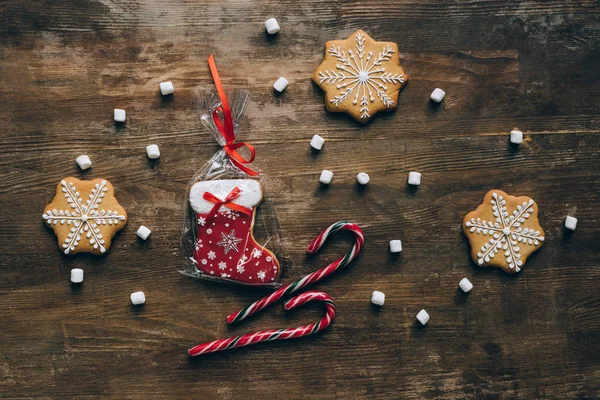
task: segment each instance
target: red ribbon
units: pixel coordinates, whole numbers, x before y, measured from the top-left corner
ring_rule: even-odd
[[[207,220],[209,220],[214,216],[221,206],[224,206],[233,210],[238,211],[247,215],[251,215],[252,210],[232,202],[236,198],[240,196],[241,190],[236,186],[226,197],[223,201],[211,193],[207,192],[203,193],[203,198],[208,201],[215,204],[211,210],[208,215]]]
[[[257,176],[258,172],[251,169],[243,165],[253,162],[255,158],[255,149],[253,145],[245,142],[235,142],[235,135],[232,116],[226,96],[216,66],[212,53],[208,59],[209,67],[219,96],[221,101],[221,106],[216,108],[213,112],[212,116],[215,124],[221,134],[225,139],[226,143],[224,147],[226,153],[233,164],[241,170],[251,176]],[[246,147],[250,152],[250,158],[246,159],[236,150],[242,147]],[[219,116],[219,110],[223,116],[223,121]]]

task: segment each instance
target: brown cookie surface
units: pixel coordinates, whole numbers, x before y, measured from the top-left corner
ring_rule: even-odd
[[[359,122],[366,123],[379,111],[396,109],[399,92],[406,83],[408,78],[400,66],[400,59],[397,44],[392,42],[378,42],[374,40],[362,30],[358,30],[345,40],[326,41],[324,60],[314,73],[311,79],[325,92],[326,106],[327,110],[333,112],[346,112]]]
[[[114,189],[110,182],[103,179],[97,179],[89,181],[82,181],[72,177],[66,177],[58,183],[55,196],[52,202],[46,206],[42,217],[53,230],[57,237],[59,245],[65,254],[71,254],[87,252],[99,255],[105,253],[110,247],[113,236],[124,227],[127,221],[127,215],[125,209],[119,204],[114,195]]]
[[[485,195],[482,203],[476,210],[469,213],[463,219],[462,228],[471,246],[471,255],[474,262],[483,267],[494,266],[498,267],[509,273],[515,273],[520,271],[530,255],[541,247],[544,241],[544,232],[539,224],[538,215],[538,207],[534,200],[525,196],[511,196],[500,190],[491,190]]]

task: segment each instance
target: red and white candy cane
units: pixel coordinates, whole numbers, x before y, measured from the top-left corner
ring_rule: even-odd
[[[314,324],[293,328],[274,330],[261,331],[230,338],[218,340],[198,345],[188,350],[189,356],[199,356],[199,355],[242,347],[262,342],[297,338],[317,333],[327,328],[331,323],[335,316],[335,307],[333,301],[326,293],[314,291],[308,291],[297,296],[286,302],[284,306],[285,310],[291,310],[304,304],[311,301],[320,301],[324,303],[326,307],[326,314],[321,320]]]
[[[230,324],[243,320],[276,302],[282,298],[324,278],[330,275],[339,269],[349,264],[359,253],[364,242],[363,232],[358,225],[352,223],[341,221],[333,224],[319,234],[309,245],[307,249],[309,254],[316,253],[323,245],[328,238],[339,231],[349,231],[354,234],[355,240],[353,247],[345,256],[335,261],[329,265],[314,272],[279,289],[273,293],[237,312],[228,316],[226,321]]]

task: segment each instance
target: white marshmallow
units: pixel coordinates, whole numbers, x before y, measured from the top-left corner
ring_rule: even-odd
[[[358,174],[357,175],[357,180],[359,184],[364,185],[368,184],[370,180],[369,174],[362,172]]]
[[[411,185],[417,186],[421,184],[421,173],[413,171],[412,171],[410,172],[409,173],[408,180],[408,184]]]
[[[151,159],[156,159],[160,157],[160,153],[159,148],[156,144],[152,144],[146,147],[147,156]]]
[[[131,293],[130,297],[132,305],[139,305],[144,304],[146,300],[145,295],[143,291],[139,291],[137,292]]]
[[[428,313],[423,309],[417,314],[416,318],[422,325],[426,325],[428,322],[430,317]]]
[[[151,230],[145,226],[143,225],[141,225],[136,232],[137,236],[144,240],[146,240],[149,236],[151,234]]]
[[[91,167],[92,163],[88,155],[82,155],[76,158],[76,162],[82,170],[86,170]]]
[[[390,250],[393,253],[398,253],[402,251],[402,247],[401,240],[392,240],[389,242]]]
[[[310,143],[311,147],[312,147],[317,150],[321,150],[323,146],[325,140],[320,136],[318,135],[314,135]]]
[[[470,291],[473,287],[473,285],[467,278],[463,278],[459,283],[459,287],[466,293]]]
[[[510,142],[514,144],[521,144],[523,141],[523,135],[522,131],[514,130],[512,130],[510,134]]]
[[[80,283],[83,281],[84,277],[84,272],[83,270],[78,268],[75,268],[71,270],[71,275],[70,279],[72,283]]]
[[[276,19],[274,18],[269,18],[269,19],[265,21],[265,28],[270,35],[274,34],[280,31],[280,27]]]
[[[577,223],[578,222],[577,218],[569,216],[567,216],[565,220],[565,228],[566,228],[573,231],[576,229]]]
[[[333,172],[332,172],[328,170],[323,170],[321,173],[319,180],[322,184],[329,184],[332,180],[333,176]]]
[[[277,79],[273,86],[275,90],[279,92],[283,92],[286,88],[288,84],[288,80],[283,77],[281,77]]]
[[[374,291],[371,296],[371,302],[376,305],[381,306],[383,306],[385,301],[385,294],[382,292],[378,291]]]
[[[431,100],[435,101],[435,102],[439,103],[444,99],[446,92],[439,88],[436,88],[431,94],[430,96]]]
[[[114,121],[119,122],[125,122],[126,116],[126,111],[122,109],[114,109]]]
[[[168,82],[162,82],[159,84],[160,90],[162,95],[168,95],[174,93],[174,87],[172,82],[170,81],[166,81]]]

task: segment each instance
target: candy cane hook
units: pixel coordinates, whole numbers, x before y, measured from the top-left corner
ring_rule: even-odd
[[[332,300],[326,293],[314,291],[308,291],[297,296],[286,302],[284,306],[285,310],[290,310],[312,301],[320,301],[324,303],[326,307],[326,314],[321,320],[313,324],[294,328],[262,331],[200,344],[188,350],[189,356],[196,356],[250,345],[261,342],[291,339],[311,335],[326,329],[331,323],[335,316],[335,306]]]
[[[364,241],[363,233],[359,226],[355,224],[341,221],[333,224],[319,234],[309,245],[307,249],[309,254],[316,253],[323,245],[328,238],[339,231],[349,231],[354,234],[355,240],[353,247],[345,256],[335,261],[329,265],[314,272],[279,289],[273,293],[237,312],[228,316],[226,321],[230,324],[243,320],[252,315],[258,312],[282,298],[324,278],[347,265],[355,258],[360,251]]]

